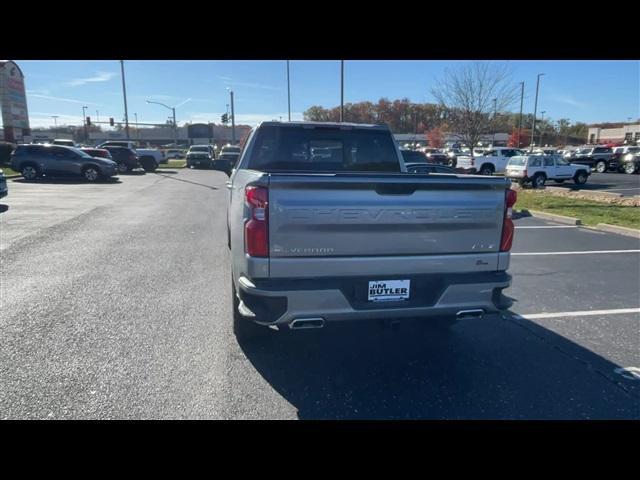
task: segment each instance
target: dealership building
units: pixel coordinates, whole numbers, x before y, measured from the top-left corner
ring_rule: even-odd
[[[601,144],[610,143],[631,144],[640,143],[640,123],[636,124],[631,124],[618,128],[610,128],[590,127],[588,130],[588,135],[587,140],[589,144]]]

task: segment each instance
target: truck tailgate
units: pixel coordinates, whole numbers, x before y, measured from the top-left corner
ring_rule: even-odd
[[[510,182],[502,178],[458,175],[370,174],[269,174],[269,242],[271,260],[304,257],[309,258],[387,256],[410,256],[495,253],[499,251],[504,211],[505,191]]]

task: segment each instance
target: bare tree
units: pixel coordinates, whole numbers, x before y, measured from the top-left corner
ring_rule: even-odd
[[[454,69],[446,69],[443,77],[432,90],[432,94],[445,110],[448,123],[459,136],[461,141],[470,148],[473,156],[473,149],[485,134],[491,133],[494,122],[494,113],[507,110],[518,99],[517,86],[511,79],[510,71],[506,64],[496,64],[488,62],[473,62]]]

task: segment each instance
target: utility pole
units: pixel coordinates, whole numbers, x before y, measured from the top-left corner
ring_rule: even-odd
[[[287,81],[288,101],[288,121],[291,122],[291,108],[290,87],[290,63],[288,59],[287,62]]]
[[[519,115],[518,136],[518,148],[522,147],[521,146],[521,134],[522,122],[523,108],[524,86],[525,82],[523,80],[521,83],[520,81],[521,87],[521,94],[520,111]]]
[[[341,87],[340,118],[340,122],[344,122],[344,60],[341,60]]]
[[[547,112],[545,111],[541,111],[541,125],[540,130],[541,128],[539,146],[542,147],[543,134],[544,126],[544,114]]]
[[[532,150],[535,139],[534,140],[536,122],[537,108],[538,97],[539,89],[539,85],[540,77],[544,75],[544,73],[541,73],[537,75],[536,91],[534,107],[534,114],[532,130],[531,135],[531,142],[529,150],[531,152]]]
[[[124,102],[125,116],[125,126],[126,140],[130,140],[128,117],[127,101],[126,94],[125,74],[124,71],[124,61],[120,59],[121,68],[122,82]]]
[[[234,95],[233,90],[230,90],[231,115],[232,129],[232,145],[235,145],[236,140],[235,131],[235,125],[234,104]]]
[[[86,106],[84,106],[82,107],[83,111],[83,119],[84,135],[84,139],[85,143],[88,143],[88,133],[86,119],[86,110],[88,107]]]

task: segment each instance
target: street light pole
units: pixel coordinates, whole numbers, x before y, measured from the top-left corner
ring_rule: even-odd
[[[85,143],[88,143],[88,133],[86,119],[86,110],[88,107],[86,106],[84,106],[82,107],[83,111],[83,119],[84,135],[84,139]]]
[[[153,101],[146,100],[146,103],[151,104],[157,104],[162,106],[172,111],[173,119],[174,142],[174,146],[177,147],[177,125],[176,120],[175,107],[170,107],[162,103]]]
[[[541,125],[540,129],[541,129],[540,138],[540,142],[539,143],[541,148],[542,146],[543,135],[544,127],[544,114],[547,112],[545,111],[541,111]]]
[[[288,59],[287,62],[287,81],[288,101],[288,121],[291,122],[291,108],[290,87],[290,63]]]
[[[136,126],[136,137],[139,141],[139,129],[138,122],[137,113],[134,113]]]
[[[518,134],[518,148],[522,147],[521,146],[521,136],[522,120],[523,108],[524,86],[525,82],[523,80],[521,83],[520,81],[521,87],[521,94],[520,111],[519,115]]]
[[[130,140],[128,117],[127,101],[126,94],[125,74],[124,71],[124,61],[120,59],[121,67],[122,80],[123,92],[124,101],[125,117],[125,126],[126,140]]]
[[[534,140],[536,122],[537,108],[538,97],[539,89],[539,85],[540,77],[544,75],[544,73],[541,73],[537,75],[536,91],[534,107],[534,115],[531,136],[531,142],[529,150],[532,151]]]
[[[341,87],[340,118],[340,122],[343,122],[344,118],[344,60],[341,60]]]
[[[232,144],[235,145],[236,138],[235,133],[235,124],[234,103],[234,95],[233,90],[230,90],[231,115],[232,129]]]

